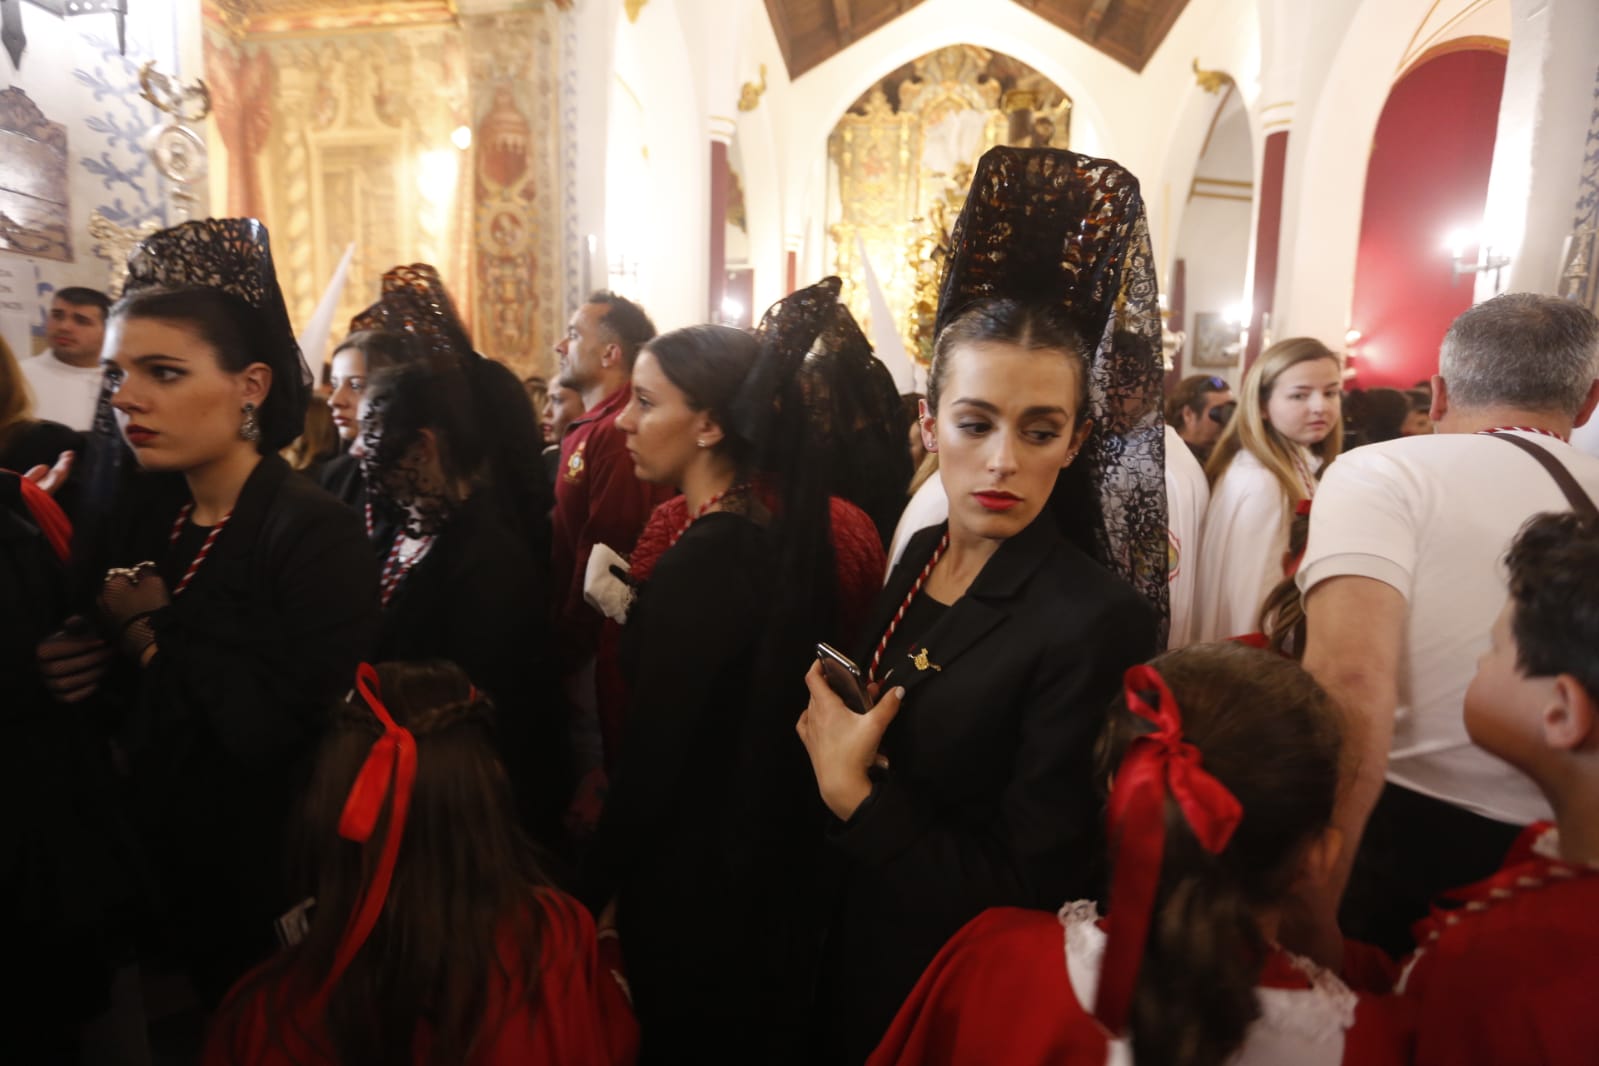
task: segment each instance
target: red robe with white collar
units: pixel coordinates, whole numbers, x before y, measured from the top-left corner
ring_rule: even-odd
[[[1069,904],[1057,915],[1014,908],[990,908],[963,927],[930,964],[869,1061],[867,1066],[918,1066],[1004,1063],[1008,1066],[1132,1064],[1135,1053],[1126,1039],[1113,1039],[1091,1015],[1105,937],[1092,903]],[[1334,975],[1278,950],[1267,959],[1258,987],[1262,1010],[1232,1062],[1236,1066],[1344,1066],[1396,1066],[1404,1061],[1406,1033],[1402,1017],[1387,1001],[1354,993]]]

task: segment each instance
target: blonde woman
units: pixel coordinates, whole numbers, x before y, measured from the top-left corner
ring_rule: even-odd
[[[1320,472],[1342,449],[1341,364],[1338,356],[1315,338],[1293,338],[1268,347],[1246,374],[1237,411],[1217,442],[1205,469],[1211,488],[1198,564],[1196,614],[1198,640],[1221,640],[1257,630],[1261,604],[1284,575],[1290,525],[1296,509],[1313,497]]]

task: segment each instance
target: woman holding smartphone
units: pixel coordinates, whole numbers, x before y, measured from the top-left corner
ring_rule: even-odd
[[[794,1028],[803,1022],[818,930],[803,918],[818,864],[823,814],[808,788],[804,753],[793,743],[792,727],[807,698],[799,681],[819,639],[832,639],[847,598],[839,592],[820,436],[797,373],[809,352],[828,343],[824,328],[848,313],[837,300],[839,282],[833,279],[793,295],[769,312],[756,336],[725,326],[695,326],[661,335],[642,349],[633,370],[631,400],[618,418],[639,479],[682,489],[682,495],[658,508],[650,526],[673,515],[663,552],[640,540],[630,576],[643,584],[621,630],[622,663],[631,689],[621,756],[583,872],[581,894],[607,926],[613,908],[641,1026],[643,1062],[803,1061]],[[881,548],[869,518],[836,500],[863,526],[881,568]]]
[[[997,149],[984,157],[955,237],[956,257],[946,283],[921,430],[950,500],[949,521],[913,536],[878,602],[856,661],[883,698],[867,715],[853,715],[829,689],[818,666],[806,677],[813,699],[798,725],[822,799],[833,816],[829,837],[845,867],[823,959],[817,1061],[860,1062],[870,1052],[921,972],[949,936],[987,906],[1054,907],[1061,893],[1096,890],[1099,808],[1091,786],[1094,745],[1106,704],[1126,668],[1156,651],[1158,612],[1132,587],[1067,538],[1060,516],[1082,527],[1116,511],[1078,466],[1111,435],[1133,443],[1116,452],[1143,455],[1145,434],[1158,441],[1158,352],[1137,335],[1131,352],[1107,350],[1092,365],[1082,329],[1091,324],[1093,298],[1061,279],[1058,238],[1077,230],[1078,209],[1057,192],[1075,169],[1098,163],[1060,152]],[[1027,204],[1041,248],[1013,240],[1005,260],[981,256]],[[1161,477],[1159,461],[1120,471],[1126,481]],[[1090,383],[1114,379],[1125,386],[1115,408]],[[1128,541],[1105,537],[1143,558],[1147,530]],[[1117,379],[1111,357],[1137,363],[1138,372]],[[1040,300],[1039,278],[1055,279],[1052,306]],[[1133,411],[1129,424],[1094,425],[1091,409],[1113,423]],[[1097,477],[1112,464],[1095,451]]]

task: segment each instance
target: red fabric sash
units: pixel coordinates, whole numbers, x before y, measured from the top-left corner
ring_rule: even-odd
[[[363,844],[370,840],[389,795],[393,794],[390,816],[372,879],[360,896],[338,946],[331,970],[312,1002],[313,1010],[320,1013],[329,994],[373,929],[385,903],[394,872],[416,774],[417,756],[414,735],[395,723],[380,697],[377,672],[371,664],[362,663],[357,670],[357,690],[385,729],[383,734],[373,745],[353,783],[341,815],[338,831],[344,839]]]
[[[1156,725],[1156,731],[1135,738],[1117,770],[1107,806],[1108,833],[1116,850],[1106,945],[1094,1011],[1095,1017],[1114,1036],[1125,1032],[1160,876],[1164,846],[1166,799],[1173,799],[1202,847],[1214,854],[1223,850],[1241,819],[1243,811],[1235,796],[1202,768],[1200,751],[1182,739],[1181,711],[1161,676],[1146,664],[1130,668],[1123,678],[1128,711]],[[1158,694],[1158,706],[1151,708],[1144,696],[1151,692]]]
[[[71,522],[53,498],[27,477],[18,475],[21,497],[35,522],[40,528],[54,552],[63,564],[69,562],[72,531]]]

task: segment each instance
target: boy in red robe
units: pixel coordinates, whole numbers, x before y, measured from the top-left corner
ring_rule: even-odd
[[[1573,1066],[1599,1061],[1599,1015],[1591,1001],[1599,980],[1599,754],[1599,519],[1567,513],[1537,516],[1520,532],[1507,557],[1511,591],[1465,699],[1464,718],[1473,742],[1522,771],[1536,783],[1556,813],[1556,822],[1529,825],[1497,875],[1456,892],[1416,927],[1418,948],[1401,976],[1397,990],[1415,1006],[1417,1066],[1517,1063]]]

